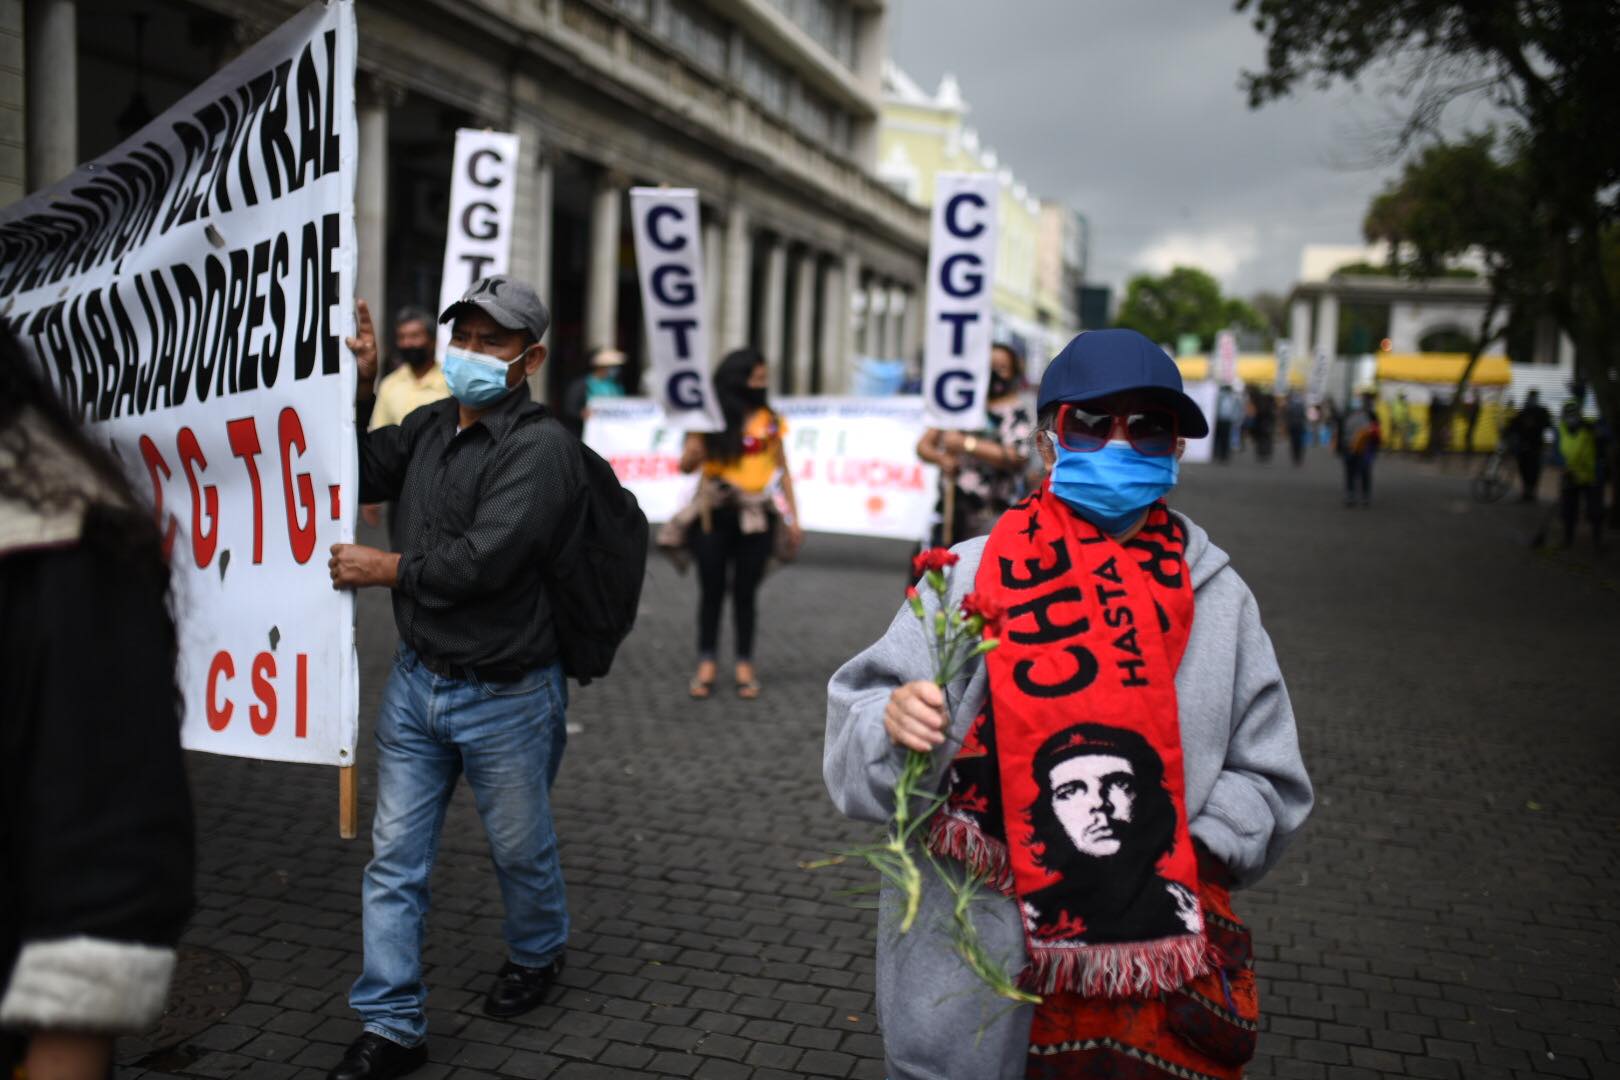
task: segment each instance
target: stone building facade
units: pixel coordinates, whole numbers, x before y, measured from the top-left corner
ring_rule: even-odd
[[[703,203],[706,270],[719,350],[754,344],[771,360],[782,392],[833,393],[848,389],[855,355],[911,349],[919,338],[927,239],[927,213],[874,178],[885,37],[885,4],[876,0],[357,0],[359,165],[356,199],[360,293],[380,312],[437,302],[454,131],[465,126],[515,131],[522,141],[512,271],[535,282],[554,309],[547,391],[554,397],[581,370],[590,347],[614,344],[629,353],[628,376],[639,378],[645,350],[627,206],[629,187],[660,184],[698,189]],[[0,0],[0,202],[52,182],[127,136],[299,8],[302,0],[127,0],[113,9],[77,0]]]

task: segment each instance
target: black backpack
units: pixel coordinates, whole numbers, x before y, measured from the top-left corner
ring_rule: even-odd
[[[610,464],[582,442],[577,442],[583,465],[583,483],[576,499],[574,516],[565,534],[560,536],[546,578],[561,659],[566,674],[583,685],[608,674],[615,652],[634,626],[645,574],[649,542],[649,525],[633,494],[622,486]]]

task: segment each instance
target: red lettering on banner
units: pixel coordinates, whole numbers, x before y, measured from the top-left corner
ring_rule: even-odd
[[[263,563],[263,506],[261,481],[255,457],[262,451],[254,420],[252,416],[228,421],[227,426],[228,439],[233,454],[242,460],[247,470],[251,485],[253,518],[253,563],[258,564]]]
[[[197,471],[206,471],[208,464],[194,432],[188,427],[181,427],[177,440],[180,461],[185,472],[190,490],[192,507],[191,526],[191,542],[197,568],[206,568],[212,560],[218,542],[219,522],[218,514],[219,502],[217,486],[210,484],[198,488]],[[202,523],[205,502],[210,526],[207,532],[203,532]]]
[[[300,739],[307,737],[307,712],[308,696],[307,692],[308,676],[308,655],[300,652],[296,657],[295,720],[295,736]]]
[[[611,456],[610,463],[621,482],[647,481],[673,478],[680,475],[678,458],[667,454],[647,453]]]
[[[219,651],[211,662],[206,686],[207,721],[210,728],[215,731],[223,731],[229,723],[234,709],[232,702],[227,698],[222,705],[217,704],[218,700],[216,690],[218,679],[222,675],[227,679],[233,678],[235,673],[234,666],[228,651]]]
[[[922,466],[915,464],[876,459],[836,459],[828,467],[825,478],[828,483],[844,486],[921,491],[924,487]]]
[[[294,558],[299,564],[307,563],[313,553],[316,542],[316,512],[313,482],[309,473],[297,473],[297,496],[295,500],[291,453],[295,447],[301,457],[307,447],[300,419],[292,407],[282,409],[278,424],[281,463],[289,539]],[[299,525],[298,503],[303,505],[307,522]]]
[[[153,488],[154,512],[157,523],[163,528],[163,486],[158,474],[162,472],[162,479],[171,477],[171,472],[152,439],[146,435],[142,435],[139,440],[139,448],[146,465]],[[178,524],[171,515],[163,536],[162,550],[165,560],[170,557]]]
[[[252,730],[260,736],[269,735],[276,724],[277,702],[274,686],[270,681],[276,674],[275,660],[270,652],[260,652],[254,659],[252,670],[252,680],[255,693],[263,708],[258,704],[250,706],[249,717]]]

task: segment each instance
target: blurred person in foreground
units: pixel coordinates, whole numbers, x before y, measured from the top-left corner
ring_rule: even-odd
[[[21,1064],[33,1080],[78,1080],[111,1076],[112,1038],[141,1031],[162,1013],[174,964],[176,942],[193,905],[193,821],[180,741],[181,705],[175,681],[176,631],[169,604],[169,569],[158,527],[109,452],[82,432],[9,332],[0,329],[0,647],[6,660],[0,664],[0,1076]]]
[[[823,774],[836,806],[850,818],[885,822],[908,751],[936,754],[923,790],[939,790],[948,799],[927,826],[927,845],[947,873],[983,875],[984,896],[969,909],[983,943],[1043,1003],[1015,1007],[989,994],[936,927],[952,922],[952,895],[926,868],[919,913],[911,933],[897,934],[896,892],[886,885],[880,899],[876,990],[890,1080],[1150,1075],[1237,1077],[1254,1050],[1258,1018],[1249,934],[1231,911],[1229,889],[1254,884],[1275,864],[1313,804],[1288,695],[1252,593],[1202,528],[1166,506],[1186,437],[1203,437],[1209,427],[1164,351],[1134,330],[1101,330],[1079,335],[1056,357],[1040,383],[1038,451],[1052,469],[1047,483],[1000,518],[989,536],[955,546],[949,603],[958,606],[971,589],[977,608],[999,622],[1000,647],[969,663],[945,693],[936,684],[925,626],[937,615],[935,591],[921,588],[924,618],[903,605],[883,638],[844,665],[831,679]]]
[[[1290,390],[1287,394],[1283,411],[1292,461],[1295,466],[1301,466],[1305,458],[1309,425],[1308,409],[1303,394],[1297,390]]]
[[[394,328],[395,348],[398,364],[377,383],[369,430],[399,424],[415,409],[444,399],[450,394],[442,369],[435,356],[434,324],[430,315],[419,307],[405,306],[396,314]],[[380,525],[380,504],[366,504],[361,514],[368,525]],[[393,542],[393,523],[390,519],[390,538]]]
[[[1584,515],[1590,524],[1597,550],[1603,550],[1603,519],[1602,486],[1599,482],[1599,464],[1598,443],[1594,426],[1586,420],[1577,401],[1569,401],[1563,407],[1557,429],[1559,451],[1565,465],[1560,487],[1560,506],[1564,548],[1573,547],[1579,518]]]
[[[947,526],[943,497],[935,508],[941,524],[935,527],[933,543],[956,542],[987,533],[999,515],[1025,494],[1036,418],[1024,386],[1024,358],[1011,344],[999,343],[992,346],[985,428],[977,433],[927,428],[916,446],[919,459],[940,467],[942,485],[954,484],[953,519]]]
[[[406,1075],[426,1062],[428,1024],[422,953],[429,902],[429,879],[446,810],[460,777],[466,776],[486,832],[503,902],[506,961],[488,985],[482,1011],[497,1018],[512,1018],[539,1006],[562,972],[569,925],[565,887],[549,799],[565,747],[567,693],[547,572],[584,487],[584,466],[577,441],[530,399],[528,380],[545,362],[549,313],[530,285],[500,274],[479,280],[440,316],[452,325],[444,375],[453,396],[358,437],[361,498],[396,500],[400,553],[353,544],[334,544],[328,567],[334,589],[389,588],[400,640],[376,725],[378,796],[362,893],[363,969],[348,998],[364,1028],[329,1075],[334,1080],[375,1080]],[[358,335],[347,341],[357,365],[357,411],[364,416],[377,366],[375,335],[364,301],[357,301]]]
[[[659,532],[659,545],[666,549],[688,546],[695,556],[699,576],[698,664],[687,690],[693,699],[710,698],[717,675],[720,624],[728,588],[732,596],[735,639],[734,685],[739,698],[753,700],[762,693],[754,663],[758,588],[779,538],[789,551],[796,551],[803,537],[785,449],[786,423],[768,404],[769,373],[763,355],[749,347],[729,352],[717,369],[712,382],[726,426],[717,433],[687,433],[680,461],[682,473],[702,472],[695,499]],[[774,491],[779,486],[787,508],[787,520],[779,522]]]
[[[1375,396],[1371,391],[1363,391],[1355,404],[1339,423],[1336,442],[1337,452],[1343,461],[1345,480],[1345,507],[1369,507],[1373,466],[1382,441]]]

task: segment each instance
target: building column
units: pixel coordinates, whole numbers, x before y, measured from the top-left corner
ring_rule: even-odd
[[[547,157],[539,124],[525,116],[520,116],[510,127],[519,137],[518,158],[515,174],[513,233],[509,272],[515,277],[532,285],[540,297],[549,304],[554,174],[554,165]]]
[[[777,236],[768,242],[765,267],[763,304],[759,347],[768,364],[780,371],[787,358],[784,340],[786,321],[787,277],[787,254],[785,237]]]
[[[355,202],[355,223],[357,247],[356,295],[367,300],[376,326],[385,333],[392,315],[387,294],[388,132],[391,94],[389,88],[368,77],[363,77],[357,83],[356,108],[358,127],[358,151]]]
[[[721,343],[722,353],[749,345],[750,288],[752,275],[752,241],[748,211],[740,204],[735,202],[729,210],[725,229],[724,276]]]
[[[704,305],[712,354],[709,361],[711,367],[717,364],[722,351],[722,336],[720,322],[723,306],[725,255],[725,232],[713,209],[705,209],[702,224]]]
[[[602,346],[617,347],[618,260],[621,232],[621,208],[624,192],[623,179],[612,173],[605,173],[599,180],[592,197],[591,224],[587,278],[585,327],[585,346],[587,350]]]
[[[1295,356],[1307,358],[1311,356],[1310,341],[1311,305],[1309,298],[1300,295],[1292,301],[1290,308],[1290,337],[1291,347]]]
[[[905,304],[902,313],[902,323],[901,340],[902,356],[909,368],[914,363],[920,364],[920,351],[922,347],[922,332],[925,303],[920,290],[915,287],[904,287]]]
[[[849,292],[845,285],[847,269],[842,261],[829,262],[821,278],[819,309],[821,323],[820,346],[820,377],[817,384],[806,388],[806,393],[843,393],[842,372],[849,339]]]
[[[852,286],[860,280],[860,256],[852,251],[844,254],[844,280],[846,286],[842,292],[842,324],[839,328],[839,357],[838,370],[829,381],[833,386],[833,393],[849,393],[855,365],[855,322],[851,315]]]
[[[887,290],[887,311],[883,349],[884,358],[889,360],[904,359],[903,336],[903,325],[906,314],[906,297],[904,289],[896,283],[891,283]]]
[[[813,370],[814,326],[816,297],[817,258],[810,248],[800,248],[794,255],[793,283],[795,298],[786,363],[791,373],[788,385],[792,393],[805,394],[810,392]]]
[[[1318,301],[1315,338],[1313,344],[1314,349],[1325,349],[1331,362],[1337,355],[1339,300],[1335,293],[1325,292]]]
[[[26,81],[27,188],[32,192],[68,176],[78,164],[78,127],[76,12],[76,0],[28,0],[25,13],[26,55],[25,59]]]

